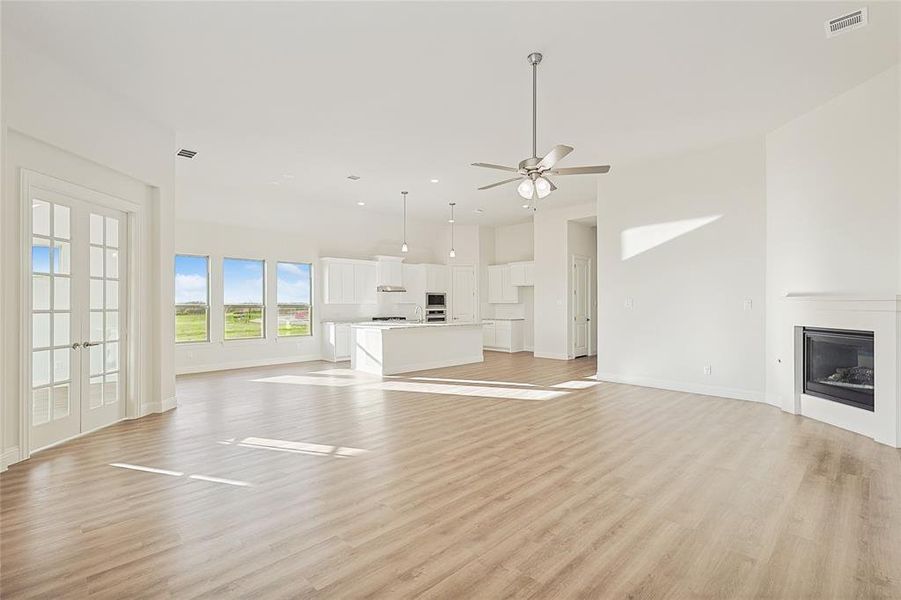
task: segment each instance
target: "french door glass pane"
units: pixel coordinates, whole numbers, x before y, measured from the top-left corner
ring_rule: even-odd
[[[91,376],[103,374],[103,353],[102,344],[95,346],[89,348],[90,360],[90,374]]]
[[[101,342],[103,339],[103,313],[98,311],[91,311],[90,316],[90,325],[89,342]]]
[[[53,350],[53,359],[54,363],[53,368],[54,375],[53,377],[55,382],[62,382],[68,380],[70,376],[70,372],[71,348],[62,348]]]
[[[106,217],[105,243],[107,247],[118,248],[118,232],[119,222],[116,218]]]
[[[118,371],[119,345],[117,342],[105,343],[106,350],[105,355],[106,353],[105,370],[107,372]]]
[[[56,276],[54,279],[54,285],[53,302],[55,310],[70,310],[70,280],[68,277],[60,276]]]
[[[46,350],[33,352],[32,360],[32,382],[33,388],[50,384],[50,351]]]
[[[70,239],[70,210],[67,206],[56,204],[58,205],[54,205],[54,237],[60,239]]]
[[[114,403],[118,400],[118,373],[113,373],[105,375],[105,382],[103,390],[103,402],[107,405]]]
[[[32,244],[32,273],[50,273],[50,250],[51,242],[49,239],[34,237]]]
[[[103,309],[103,281],[98,279],[90,279],[90,309]]]
[[[91,377],[89,381],[89,408],[93,409],[101,407],[103,404],[103,379],[102,375],[97,377]]]
[[[119,339],[118,322],[118,317],[119,315],[117,311],[106,311],[105,316],[106,321],[105,328],[105,337],[106,341],[116,341]]]
[[[92,214],[90,216],[90,244],[102,245],[104,243],[103,238],[103,219],[102,215]]]
[[[46,202],[38,200],[32,200],[32,230],[34,234],[46,236],[50,236],[50,204]]]
[[[118,298],[119,294],[118,281],[106,280],[106,290],[105,307],[108,309],[118,309]]]
[[[71,251],[70,242],[54,241],[53,266],[53,270],[54,274],[58,274],[69,275],[71,272]]]
[[[71,343],[70,338],[70,317],[69,313],[62,312],[58,313],[54,313],[53,328],[53,346],[67,346]]]
[[[32,413],[32,421],[33,425],[38,425],[46,423],[50,421],[50,388],[47,387],[34,390],[32,397],[33,410]]]
[[[33,310],[50,310],[50,277],[43,275],[33,275],[33,287],[32,291],[33,301]]]
[[[103,277],[103,249],[100,247],[92,247],[90,249],[90,277]]]
[[[41,348],[46,348],[50,346],[50,337],[51,333],[50,324],[50,313],[39,313],[33,315],[32,326],[32,347],[36,349]]]
[[[68,416],[70,412],[70,387],[69,383],[64,385],[56,386],[53,389],[53,418],[56,419],[62,418]]]

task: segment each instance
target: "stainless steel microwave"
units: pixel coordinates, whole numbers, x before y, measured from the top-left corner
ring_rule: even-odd
[[[426,309],[437,308],[446,308],[446,293],[430,292],[426,292]]]

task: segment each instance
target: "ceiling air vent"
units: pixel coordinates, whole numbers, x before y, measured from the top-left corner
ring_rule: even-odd
[[[360,176],[355,175],[351,174],[352,175],[347,176],[347,179],[354,181],[356,181],[360,179]]]
[[[177,156],[186,158],[190,159],[194,157],[197,153],[198,152],[186,149],[181,149],[177,152]]]
[[[863,8],[830,20],[825,23],[826,37],[830,38],[849,31],[860,28],[866,25],[868,21],[867,14],[867,8]]]

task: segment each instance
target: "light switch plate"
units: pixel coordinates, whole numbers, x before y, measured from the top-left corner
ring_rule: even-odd
[[[634,307],[634,299],[630,297],[631,298],[626,298],[624,302],[624,305],[626,309],[633,309]]]
[[[753,303],[752,299],[745,299],[743,305],[744,310],[747,311],[751,311],[753,307]]]

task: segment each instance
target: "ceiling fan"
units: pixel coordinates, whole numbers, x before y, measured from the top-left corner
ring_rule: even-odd
[[[572,146],[556,145],[543,157],[538,157],[536,147],[537,107],[537,67],[543,58],[541,53],[535,52],[528,55],[528,60],[532,67],[533,90],[532,131],[532,156],[521,161],[517,167],[512,167],[488,163],[476,162],[472,166],[487,168],[517,173],[517,176],[478,188],[480,191],[518,181],[517,191],[521,197],[530,201],[536,198],[544,198],[557,188],[547,175],[558,176],[584,174],[604,174],[610,170],[610,165],[554,168],[556,164],[574,150]]]

